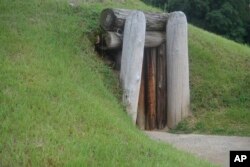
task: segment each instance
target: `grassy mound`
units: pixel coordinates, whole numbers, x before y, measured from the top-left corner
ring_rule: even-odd
[[[183,152],[178,151],[170,146],[149,140],[145,135],[132,125],[132,121],[128,117],[116,96],[119,91],[116,78],[109,67],[105,66],[102,61],[98,58],[88,37],[98,28],[98,20],[101,10],[107,7],[133,8],[153,11],[158,10],[147,6],[138,1],[131,0],[116,2],[105,1],[101,3],[90,1],[71,0],[77,6],[71,7],[67,1],[61,0],[0,0],[0,7],[0,107],[0,166],[152,166],[209,166],[211,165]],[[191,26],[189,28],[190,42],[189,40],[192,98],[192,108],[194,112],[194,116],[182,122],[176,130],[180,131],[191,131],[212,133],[249,135],[249,86],[249,61],[250,49],[201,30]]]
[[[46,0],[0,0],[0,7],[0,84],[0,166],[172,166],[211,166],[206,162],[202,161],[186,153],[180,152],[168,145],[157,143],[148,139],[145,135],[134,127],[130,119],[124,111],[119,101],[112,92],[117,86],[117,82],[110,69],[101,62],[96,56],[92,46],[87,37],[92,30],[97,29],[97,22],[100,11],[105,7],[119,3],[83,3],[78,7],[71,8],[66,1]],[[138,2],[131,1],[118,6],[123,7],[140,7],[146,9],[151,9]]]
[[[213,34],[191,26],[189,28],[189,49],[190,61],[191,101],[192,109],[194,116],[183,121],[177,128],[177,132],[191,132],[215,134],[250,136],[250,71],[249,73],[250,65],[250,48],[247,46],[241,45]]]

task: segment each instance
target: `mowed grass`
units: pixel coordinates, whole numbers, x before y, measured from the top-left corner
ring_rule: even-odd
[[[250,136],[250,47],[238,44],[234,42],[194,27],[190,25],[189,28],[189,44],[190,66],[191,98],[191,103],[193,114],[193,116],[185,120],[179,124],[175,132],[200,133],[214,134],[229,135]]]
[[[102,61],[98,58],[88,37],[94,31],[98,28],[98,18],[101,10],[108,6],[151,9],[137,1],[130,1],[122,4],[109,2],[99,3],[82,2],[80,7],[71,8],[65,0],[0,0],[0,7],[0,166],[112,166],[200,166],[210,166],[212,165],[186,153],[177,150],[171,146],[153,141],[147,137],[133,125],[131,120],[125,112],[114,92],[118,89],[117,80],[110,68],[104,65]]]

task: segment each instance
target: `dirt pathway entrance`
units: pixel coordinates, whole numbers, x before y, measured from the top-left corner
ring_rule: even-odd
[[[145,131],[146,134],[151,138],[155,140],[158,140],[172,144],[172,145],[181,150],[183,150],[194,154],[203,159],[205,159],[214,164],[216,164],[224,167],[228,167],[229,165],[229,151],[232,150],[250,150],[250,137],[246,137],[226,136],[204,135],[192,134],[172,134],[165,132],[149,131]]]

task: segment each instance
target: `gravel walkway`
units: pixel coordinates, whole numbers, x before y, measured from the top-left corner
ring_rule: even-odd
[[[166,132],[150,131],[145,131],[145,133],[153,139],[158,140],[172,144],[172,145],[181,150],[185,150],[186,151],[194,154],[203,159],[205,159],[214,164],[227,167],[229,166],[229,151],[232,150],[250,150],[250,137],[246,137],[226,136],[204,135],[192,134],[171,134]]]

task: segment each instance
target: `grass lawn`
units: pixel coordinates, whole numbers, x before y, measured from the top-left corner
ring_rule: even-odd
[[[193,114],[193,116],[183,121],[179,125],[174,131],[180,133],[184,132],[189,133],[191,132],[198,133],[229,135],[250,136],[250,55],[250,47],[238,44],[234,42],[194,27],[190,25],[189,28],[189,45],[190,65],[191,99],[191,103]]]
[[[188,166],[192,167],[196,166],[203,167],[212,165],[193,156],[177,150],[171,146],[153,141],[147,137],[133,125],[130,119],[125,112],[114,92],[118,89],[117,80],[109,67],[105,66],[103,62],[98,58],[88,37],[90,33],[98,28],[97,24],[100,11],[104,8],[110,6],[129,7],[151,9],[138,1],[130,1],[122,4],[113,2],[97,3],[88,2],[82,3],[80,7],[71,8],[65,0],[0,0],[0,110],[0,166],[98,166]]]
[[[159,10],[145,5],[139,1],[130,0],[113,2],[106,0],[99,2],[78,0],[80,6],[71,8],[66,0],[0,0],[0,122],[0,166],[168,166],[172,167],[177,166],[212,166],[212,165],[193,156],[177,150],[172,146],[152,141],[133,125],[131,120],[124,111],[119,99],[119,88],[117,79],[110,68],[96,55],[90,38],[94,32],[99,30],[98,21],[101,10],[108,7],[133,8],[152,11]],[[249,47],[243,46],[201,30],[189,25],[189,40],[192,106],[193,116],[180,123],[175,132],[191,132],[236,135],[250,135],[250,115],[249,106],[250,97],[249,84],[250,51]]]

